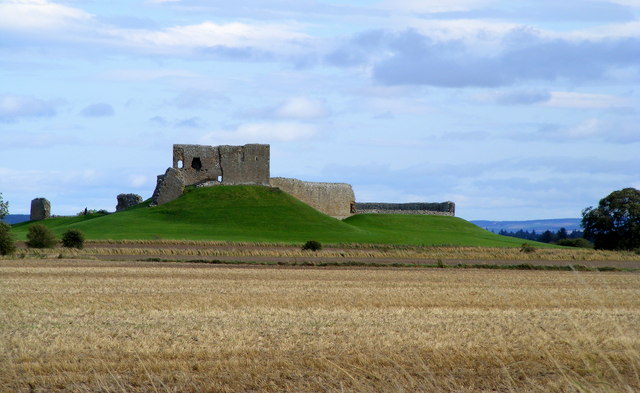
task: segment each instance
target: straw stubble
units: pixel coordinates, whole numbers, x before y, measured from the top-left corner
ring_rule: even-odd
[[[633,273],[617,273],[420,269],[309,269],[235,268],[170,264],[63,261],[21,261],[17,263],[0,262],[0,390],[4,391],[219,392],[265,391],[270,392],[398,391],[413,392],[543,391],[574,392],[579,385],[589,391],[632,391],[640,389],[640,336],[640,275]]]

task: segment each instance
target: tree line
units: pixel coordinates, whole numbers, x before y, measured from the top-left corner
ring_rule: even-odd
[[[564,228],[560,228],[556,233],[549,230],[539,233],[533,230],[531,232],[521,229],[515,232],[507,231],[503,229],[498,232],[499,235],[508,236],[528,240],[546,243],[555,243],[567,239],[575,239],[584,238],[584,232],[578,230],[569,232]]]

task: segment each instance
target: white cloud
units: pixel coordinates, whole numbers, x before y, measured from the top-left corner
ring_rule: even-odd
[[[213,55],[246,57],[258,54],[279,53],[296,53],[306,51],[307,47],[300,45],[300,41],[308,41],[310,37],[299,31],[300,27],[297,23],[278,24],[233,22],[220,24],[208,21],[197,24],[175,26],[163,29],[125,28],[98,22],[95,16],[80,9],[54,3],[47,0],[5,0],[0,5],[0,30],[18,30],[21,35],[44,38],[47,42],[58,41],[66,43],[83,43],[127,50],[133,49],[149,53],[170,54],[192,54],[194,50],[200,50],[202,55],[208,52]]]
[[[38,99],[34,97],[13,95],[0,95],[0,121],[11,122],[21,117],[45,117],[54,116],[56,113],[56,102]]]
[[[246,108],[238,112],[237,116],[243,119],[250,118],[254,118],[267,120],[298,121],[312,121],[322,119],[331,115],[331,110],[325,100],[298,96],[299,97],[291,97],[275,105],[253,108]]]
[[[515,29],[524,27],[518,23],[498,21],[489,21],[478,19],[468,19],[436,20],[417,18],[411,18],[410,20],[404,21],[397,27],[398,31],[411,28],[436,41],[447,42],[458,40],[464,41],[478,53],[491,53],[489,51],[498,51],[504,46],[504,36]],[[544,31],[535,30],[538,34],[545,35]],[[530,26],[525,28],[535,31]]]
[[[275,122],[273,123],[252,123],[242,124],[234,130],[221,130],[208,133],[202,137],[200,143],[215,145],[223,143],[236,143],[240,144],[251,143],[280,142],[289,142],[308,138],[316,134],[317,130],[315,126],[308,124],[296,122]]]
[[[92,19],[91,15],[81,10],[63,5],[54,3],[47,0],[4,0],[0,5],[0,28],[16,29],[23,30],[50,30],[63,28],[78,22],[85,23]]]
[[[600,94],[577,93],[571,92],[551,92],[551,98],[544,104],[553,107],[586,108],[601,108],[624,107],[632,107],[633,103],[629,99],[612,95]]]
[[[280,118],[301,119],[315,119],[325,117],[329,115],[330,111],[325,101],[315,99],[311,99],[303,97],[293,97],[282,103],[274,112],[275,116]]]
[[[110,34],[129,45],[145,49],[154,52],[188,52],[195,48],[227,47],[244,48],[259,48],[266,51],[274,49],[291,49],[297,46],[292,41],[309,39],[306,34],[300,33],[292,29],[290,25],[266,24],[253,25],[239,22],[223,24],[217,24],[209,21],[198,24],[172,27],[164,30],[125,29],[111,29]]]
[[[602,25],[571,31],[564,33],[548,33],[549,35],[574,40],[582,40],[586,39],[591,40],[630,37],[628,38],[637,37],[640,30],[640,21],[636,21],[616,23]]]

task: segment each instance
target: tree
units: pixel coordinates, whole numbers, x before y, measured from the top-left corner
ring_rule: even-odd
[[[0,222],[0,255],[4,255],[11,254],[15,251],[16,247],[15,246],[15,240],[11,232],[11,226],[3,222]]]
[[[61,240],[63,247],[70,248],[74,248],[81,249],[84,247],[84,243],[85,239],[84,234],[80,231],[76,229],[69,229],[63,233]]]
[[[9,204],[7,201],[3,201],[2,194],[1,192],[0,195],[0,220],[1,220],[6,216],[8,215],[8,210]]]
[[[550,243],[556,240],[554,233],[549,230],[547,230],[541,234],[538,241],[546,243]]]
[[[627,188],[610,193],[607,197],[601,199],[597,208],[589,207],[582,211],[582,224],[586,238],[593,240],[595,249],[628,250],[640,248],[640,190],[633,188]]]
[[[561,227],[559,231],[556,234],[557,241],[558,240],[563,240],[568,238],[568,234],[565,228],[563,227]]]
[[[57,241],[52,231],[47,227],[41,224],[34,224],[29,227],[27,235],[27,239],[26,246],[32,248],[52,248],[56,245]]]

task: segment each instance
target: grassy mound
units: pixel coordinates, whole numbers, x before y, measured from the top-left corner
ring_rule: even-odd
[[[480,246],[495,247],[509,247],[520,246],[525,240],[498,235],[485,230],[460,218],[447,216],[425,215],[372,214],[371,214],[362,214],[347,218],[344,222],[350,225],[357,227],[370,233],[377,238],[371,243],[384,243],[430,245]]]
[[[520,246],[522,240],[493,234],[459,218],[436,216],[383,215],[357,215],[342,221],[326,216],[279,189],[256,186],[220,186],[188,190],[181,198],[160,206],[148,208],[148,201],[122,212],[106,215],[95,214],[86,216],[52,218],[39,222],[49,227],[59,236],[65,229],[72,228],[82,230],[88,239],[173,239],[272,242],[302,242],[312,239],[327,243],[364,243],[440,245],[499,246]],[[18,238],[24,240],[30,223],[22,223],[12,227]]]

